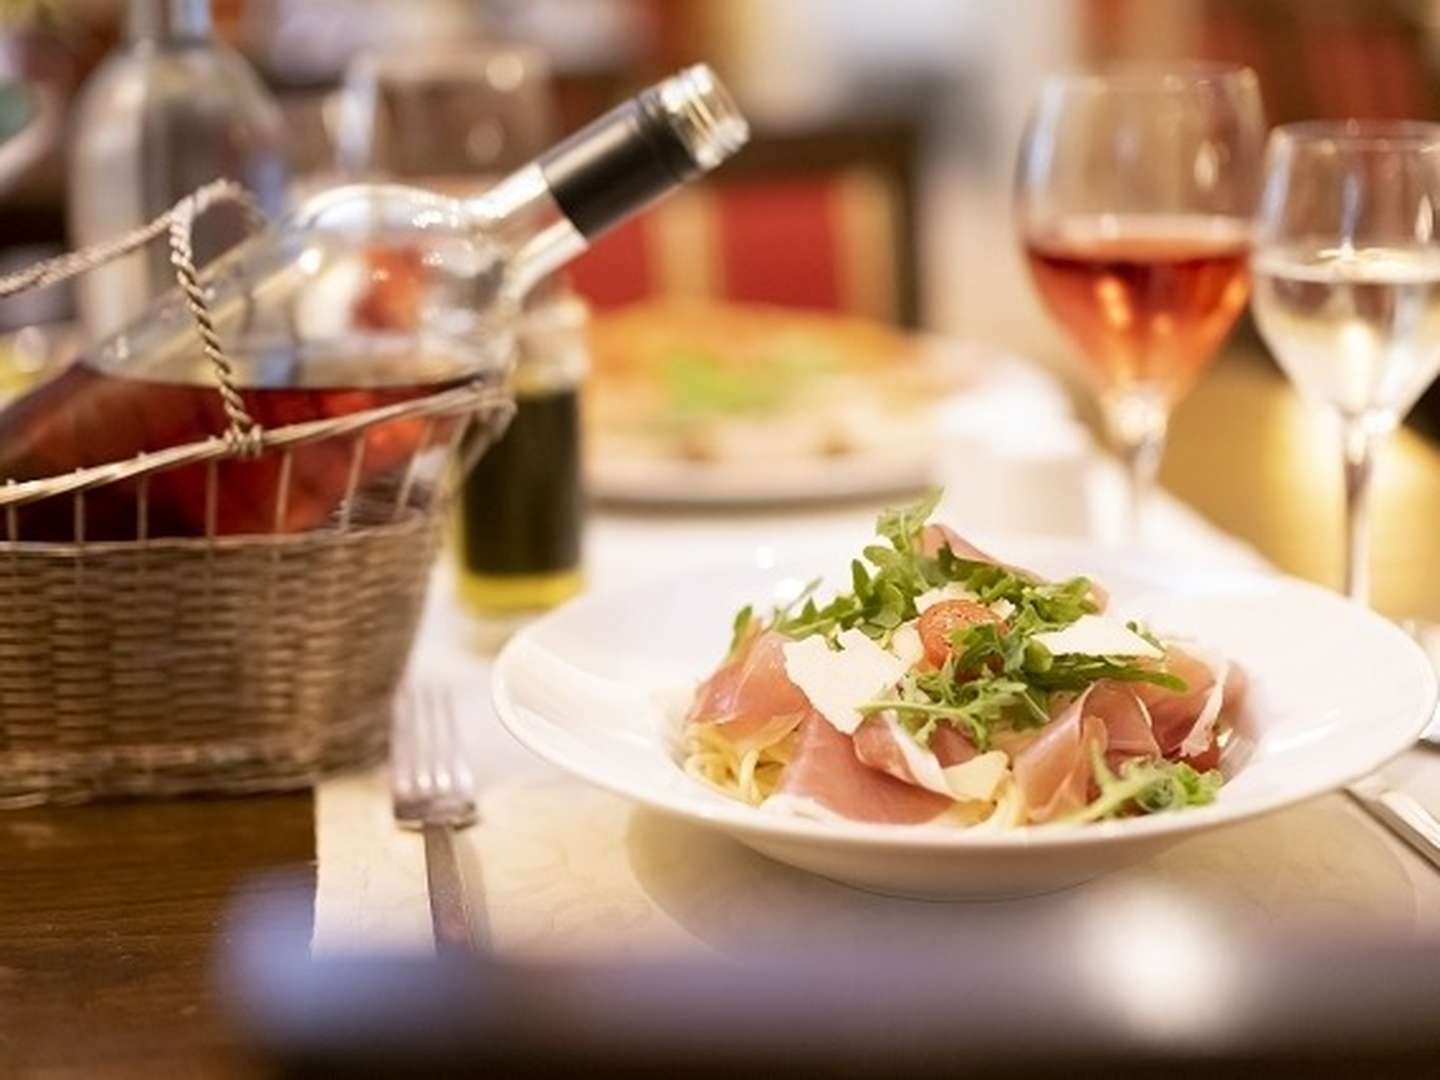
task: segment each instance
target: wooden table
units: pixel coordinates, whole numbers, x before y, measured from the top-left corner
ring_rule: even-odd
[[[296,870],[313,885],[314,831],[309,793],[259,798],[122,803],[0,813],[0,1076],[51,1075],[169,1076],[234,1075],[248,1071],[235,1040],[223,1024],[213,992],[211,963],[227,903],[239,885],[254,885],[265,871]]]
[[[241,883],[278,868],[299,868],[314,877],[313,809],[308,794],[275,797],[29,810],[0,814],[0,1077],[39,1071],[49,1075],[235,1075],[251,1071],[217,1004],[210,965],[227,900]],[[1229,353],[1177,414],[1162,482],[1226,529],[1249,540],[1285,570],[1334,582],[1339,566],[1339,451],[1296,403],[1285,383],[1262,358],[1238,349]],[[1376,599],[1387,612],[1440,618],[1440,567],[1434,537],[1440,536],[1440,451],[1412,434],[1403,432],[1378,481]]]

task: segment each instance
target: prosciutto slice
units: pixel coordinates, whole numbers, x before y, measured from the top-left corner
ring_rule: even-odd
[[[937,523],[925,525],[921,531],[919,541],[921,554],[930,557],[936,556],[942,548],[948,546],[954,555],[964,559],[996,565],[1001,565],[1000,561],[972,544],[948,525]],[[1027,571],[1016,568],[1016,572],[1028,577],[1036,577]]]
[[[698,689],[695,702],[687,718],[688,723],[712,723],[723,727],[727,737],[740,753],[770,745],[794,729],[810,709],[808,698],[786,675],[783,647],[787,639],[781,634],[768,630],[754,637],[741,651],[718,670]]]
[[[920,782],[908,761],[897,736],[884,717],[878,714],[872,714],[863,721],[852,737],[854,754],[861,763],[908,783],[915,784]]]
[[[953,800],[861,763],[852,738],[838,731],[816,711],[809,710],[799,724],[793,757],[782,773],[776,794],[794,799],[811,801],[827,811],[850,820],[886,824],[914,824],[932,820],[953,805]]]
[[[1103,751],[1108,743],[1104,720],[1089,713],[1087,703],[1094,690],[1092,686],[1073,702],[1014,758],[1013,766],[1014,778],[1026,805],[1028,821],[1042,823],[1079,809],[1089,802],[1094,781],[1089,749],[1091,743],[1098,742]]]
[[[1106,725],[1106,760],[1113,767],[1128,759],[1145,757],[1156,758],[1162,754],[1153,732],[1151,718],[1145,705],[1130,684],[1107,681],[1098,682],[1091,688],[1084,710],[1087,715],[1100,719]]]
[[[977,756],[978,752],[973,743],[963,734],[947,723],[938,726],[931,736],[929,742],[929,748],[934,754],[943,768],[963,764]]]
[[[940,724],[931,735],[927,747],[904,747],[900,740],[905,737],[882,714],[868,716],[852,737],[857,758],[864,764],[910,783],[915,783],[934,789],[935,785],[917,776],[912,757],[917,754],[928,755],[937,771],[972,760],[978,752],[968,738],[947,724]]]
[[[1135,683],[1135,692],[1149,711],[1154,735],[1162,755],[1168,758],[1199,756],[1213,743],[1215,725],[1220,718],[1238,707],[1245,690],[1244,674],[1237,665],[1219,659],[1202,658],[1170,644],[1161,669],[1187,683],[1185,691],[1175,691],[1145,683]]]
[[[1003,567],[1033,583],[1044,583],[1047,579],[1027,569],[1003,562],[980,549],[962,537],[953,529],[946,525],[937,523],[924,526],[919,537],[920,553],[932,558],[944,547],[948,546],[953,554],[961,558]],[[1108,604],[1108,593],[1100,586],[1092,581],[1090,591],[1090,599],[1098,612],[1103,612]]]

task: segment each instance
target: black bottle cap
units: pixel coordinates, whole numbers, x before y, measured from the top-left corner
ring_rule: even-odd
[[[539,162],[552,194],[575,227],[590,239],[670,190],[713,168],[740,148],[748,138],[748,127],[731,98],[707,67],[701,65],[685,71],[629,100],[548,151]]]

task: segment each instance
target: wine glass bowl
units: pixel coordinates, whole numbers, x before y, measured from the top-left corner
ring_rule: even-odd
[[[1115,444],[1127,463],[1132,486],[1131,519],[1137,532],[1140,506],[1158,465],[1170,409],[1204,369],[1246,305],[1249,288],[1248,257],[1264,130],[1258,83],[1250,69],[1228,65],[1190,64],[1162,68],[1130,67],[1103,74],[1055,74],[1044,83],[1023,137],[1015,183],[1015,215],[1032,278],[1045,305],[1081,350]]]
[[[1440,246],[1435,217],[1440,211],[1440,124],[1348,121],[1341,124],[1311,123],[1277,128],[1269,157],[1269,176],[1259,224],[1255,260],[1257,321],[1280,362],[1305,397],[1336,409],[1344,417],[1382,431],[1394,426],[1435,376],[1440,356]]]
[[[1352,120],[1287,125],[1270,136],[1253,261],[1256,322],[1277,360],[1305,398],[1337,417],[1343,435],[1347,517],[1346,589],[1355,600],[1368,600],[1368,493],[1375,449],[1440,371],[1440,238],[1436,218],[1440,210],[1440,124]]]
[[[337,166],[345,176],[399,178],[457,196],[483,191],[493,180],[538,155],[556,136],[549,63],[539,50],[517,44],[493,42],[480,46],[467,41],[463,46],[426,48],[404,47],[358,55],[347,68],[338,102],[336,150]]]

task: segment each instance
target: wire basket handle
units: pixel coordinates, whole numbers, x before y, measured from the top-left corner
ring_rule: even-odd
[[[34,264],[24,270],[0,277],[0,297],[59,283],[142,248],[163,233],[168,233],[171,264],[201,340],[202,350],[211,363],[227,419],[225,442],[239,456],[254,456],[262,450],[261,428],[249,414],[234,382],[234,365],[220,342],[194,260],[193,229],[195,220],[213,207],[227,202],[242,207],[252,228],[263,227],[264,219],[250,193],[236,182],[220,178],[197,189],[160,216],[122,236]]]
[[[193,257],[193,228],[195,219],[213,206],[226,201],[238,204],[243,208],[252,227],[263,225],[263,219],[250,193],[240,185],[221,179],[205,186],[180,201],[169,213],[170,260],[201,340],[202,350],[211,363],[227,420],[226,440],[239,456],[254,457],[262,450],[261,428],[249,414],[235,385],[233,364],[220,342]]]

